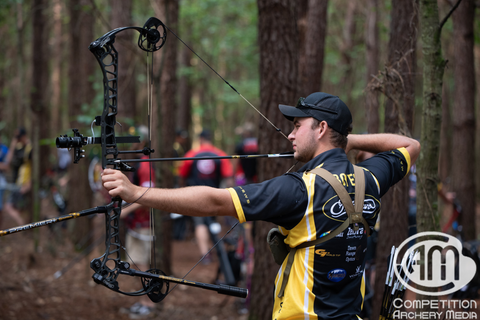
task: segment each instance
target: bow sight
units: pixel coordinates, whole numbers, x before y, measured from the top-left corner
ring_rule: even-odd
[[[88,144],[101,144],[101,138],[97,137],[85,137],[79,133],[78,129],[72,129],[73,133],[73,138],[66,135],[61,136],[56,138],[56,148],[66,148],[74,150],[74,163],[78,163],[80,159],[86,156],[82,154],[86,151],[82,147]],[[140,142],[140,136],[124,136],[122,137],[116,137],[116,143],[136,143]],[[118,153],[138,153],[140,152],[148,155],[149,154],[155,151],[152,149],[146,148],[142,150],[122,151],[118,151]]]

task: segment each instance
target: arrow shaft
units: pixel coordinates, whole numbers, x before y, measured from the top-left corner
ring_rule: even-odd
[[[293,158],[293,153],[284,153],[280,154],[271,154],[249,155],[237,155],[217,156],[195,157],[187,157],[165,158],[138,159],[119,159],[113,162],[121,163],[130,162],[128,163],[143,162],[153,162],[176,161],[199,160],[206,160],[210,159],[214,160],[221,159],[245,159],[268,158]]]

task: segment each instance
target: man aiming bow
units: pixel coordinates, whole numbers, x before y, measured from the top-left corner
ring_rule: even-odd
[[[112,197],[119,196],[124,200],[170,212],[193,216],[232,216],[241,222],[257,220],[268,221],[279,225],[279,231],[285,238],[284,242],[290,250],[289,257],[283,261],[275,282],[275,299],[272,319],[357,319],[362,307],[364,294],[363,275],[368,234],[375,224],[380,208],[380,199],[391,187],[405,176],[419,155],[421,145],[415,140],[404,136],[392,134],[351,134],[352,117],[348,107],[337,97],[320,91],[300,99],[295,107],[280,105],[280,110],[287,119],[293,121],[294,128],[287,138],[292,142],[295,159],[307,163],[295,173],[288,173],[261,183],[223,189],[199,186],[176,189],[150,189],[147,193],[145,188],[133,185],[121,171],[105,169],[102,178],[103,184]],[[329,175],[346,190],[350,201],[364,197],[360,209],[352,214],[356,219],[344,223],[350,216],[343,196],[332,187],[335,181],[327,181]],[[354,149],[371,152],[377,154],[360,164],[356,170],[345,154]],[[328,173],[320,178],[317,168],[327,169]],[[365,188],[356,192],[356,184]]]

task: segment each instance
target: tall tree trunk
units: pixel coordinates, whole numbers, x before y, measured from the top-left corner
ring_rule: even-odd
[[[160,98],[161,130],[160,148],[162,157],[174,157],[173,143],[175,140],[175,122],[177,106],[176,99],[176,94],[177,80],[176,76],[177,58],[177,49],[176,42],[171,42],[169,45],[164,47],[164,64],[161,76],[161,94]],[[162,261],[162,270],[168,274],[171,274],[171,242],[172,238],[171,227],[171,220],[168,218],[169,212],[165,212],[161,214],[168,216],[163,219],[161,223],[162,241],[161,253]],[[179,11],[179,4],[178,0],[165,0],[166,24],[173,30],[177,30]],[[160,167],[161,177],[161,186],[165,188],[174,188],[173,163],[169,162],[163,162]]]
[[[472,221],[475,221],[475,198],[476,194],[475,189],[475,153],[471,151],[475,149],[475,84],[474,61],[474,34],[473,27],[475,11],[475,4],[473,0],[463,0],[453,14],[455,61],[454,77],[455,77],[455,96],[453,108],[453,145],[452,154],[455,165],[452,172],[453,184],[453,188],[462,207],[462,213],[460,216],[460,223],[463,227],[463,235],[466,240],[472,240],[476,238],[475,225]]]
[[[16,101],[14,110],[16,111],[14,118],[17,126],[26,126],[28,117],[25,117],[25,115],[30,115],[28,111],[28,107],[24,98],[27,94],[24,84],[27,77],[26,74],[27,73],[25,65],[26,65],[26,52],[24,44],[25,44],[25,28],[26,24],[23,15],[22,3],[18,2],[16,6],[17,8],[16,12],[17,20],[16,18],[17,36],[17,43],[16,41],[18,58],[17,59],[17,72],[18,76],[16,78]]]
[[[392,15],[388,53],[388,61],[384,76],[384,91],[387,97],[385,109],[385,132],[410,135],[412,126],[415,86],[415,74],[416,66],[415,49],[417,37],[416,33],[418,21],[416,5],[413,1],[392,0]],[[378,319],[384,288],[384,281],[388,267],[387,259],[393,244],[397,247],[408,237],[408,209],[410,180],[406,177],[390,189],[382,199],[382,213],[376,253],[376,274],[373,305],[373,319]]]
[[[153,70],[152,80],[155,85],[149,89],[153,90],[152,95],[152,102],[153,108],[150,121],[151,121],[151,130],[155,132],[160,132],[162,116],[160,111],[161,103],[161,91],[162,89],[160,84],[165,62],[165,47],[155,52],[152,58]],[[162,1],[152,2],[153,8],[154,6],[155,17],[164,22],[168,25],[166,19],[166,0],[160,0]],[[150,137],[152,146],[156,151],[155,156],[159,156],[161,145],[161,137],[159,134],[155,134]],[[171,46],[173,41],[172,37],[169,37],[165,45],[166,46]],[[160,174],[156,174],[157,183],[160,184]],[[151,84],[147,84],[149,87]]]
[[[51,108],[50,133],[50,137],[58,136],[62,127],[61,122],[61,99],[62,73],[61,75],[62,67],[62,59],[55,59],[52,61],[51,72],[52,95],[51,98]],[[64,47],[62,39],[62,12],[64,6],[62,0],[54,0],[52,4],[53,16],[53,38],[51,48],[57,50]]]
[[[301,61],[299,69],[300,79],[299,95],[305,97],[310,94],[321,90],[325,46],[325,42],[327,23],[327,13],[328,1],[309,0],[307,17],[306,32],[304,44],[305,48],[305,57],[299,61]]]
[[[378,22],[378,0],[367,0],[367,12],[365,33],[366,53],[367,83],[369,83],[378,72],[379,49]],[[378,92],[367,89],[366,94],[365,106],[367,123],[367,129],[368,133],[378,133],[380,128],[379,109]]]
[[[131,45],[137,35],[136,33],[127,31],[128,32],[122,32],[116,35],[115,47],[119,53],[118,70],[118,92],[120,99],[118,99],[117,104],[118,109],[122,118],[128,118],[135,123],[136,111],[136,94],[135,87],[136,76],[134,59],[135,61],[135,55],[138,51],[131,49]],[[123,0],[121,1],[112,1],[111,28],[125,27],[133,25],[132,20],[132,0]]]
[[[92,84],[88,80],[93,74],[95,62],[95,58],[88,50],[89,44],[94,40],[93,33],[93,29],[94,21],[91,12],[91,2],[88,0],[71,0],[70,5],[70,47],[68,100],[70,120],[72,118],[71,128],[77,128],[81,129],[85,126],[76,120],[78,115],[82,115],[81,106],[85,103],[90,104],[94,95]],[[70,178],[69,191],[70,196],[68,200],[70,211],[83,209],[91,203],[91,192],[88,181],[88,163],[86,159],[82,159],[78,164],[70,166],[69,173]],[[77,243],[92,231],[92,226],[91,219],[78,219],[70,225],[72,231],[71,236],[74,243]],[[101,81],[101,79],[96,79],[96,81]]]
[[[176,121],[177,127],[176,129],[179,129],[189,131],[191,124],[191,110],[192,106],[191,102],[192,96],[192,86],[191,77],[187,74],[183,74],[179,80],[178,93],[179,91],[179,102]],[[187,68],[191,67],[191,59],[193,55],[191,51],[187,47],[183,47],[180,54],[181,64],[181,68]],[[186,33],[189,34],[188,30]]]
[[[31,103],[30,108],[34,116],[32,122],[31,130],[30,134],[32,141],[33,150],[31,179],[32,183],[32,221],[40,221],[40,199],[39,195],[41,178],[46,174],[49,165],[48,161],[49,147],[46,145],[41,146],[40,141],[48,137],[48,127],[49,113],[46,92],[48,81],[48,53],[47,55],[48,43],[46,37],[46,17],[47,1],[43,0],[36,0],[32,2],[33,32],[33,46],[36,50],[32,56],[32,64],[33,68],[32,75],[32,85],[30,89],[30,98]],[[35,249],[37,249],[39,232],[36,229],[35,236]]]
[[[296,2],[296,22],[298,33],[298,59],[299,63],[298,72],[298,83],[297,96],[301,96],[305,94],[304,91],[306,91],[303,85],[305,76],[306,56],[306,38],[307,30],[309,29],[307,17],[309,12],[309,0],[300,0]]]
[[[295,3],[287,0],[258,0],[259,22],[260,64],[260,86],[261,104],[260,108],[263,114],[274,123],[285,130],[290,130],[292,124],[284,118],[277,108],[279,103],[295,103],[298,64],[297,49],[297,32],[290,22],[295,20]],[[271,318],[273,303],[272,295],[275,276],[279,268],[274,262],[266,243],[266,236],[269,230],[274,225],[259,221],[255,226],[254,246],[255,250],[255,263],[252,281],[250,319],[267,319]],[[259,152],[265,152],[273,150],[286,151],[292,149],[289,141],[274,131],[267,122],[263,121],[260,124]],[[271,160],[260,162],[259,171],[260,181],[283,174],[288,168],[288,162]],[[281,65],[277,61],[282,61]]]
[[[417,228],[418,232],[439,230],[439,220],[437,186],[438,180],[438,164],[440,144],[439,140],[440,134],[442,107],[442,82],[446,62],[442,57],[440,37],[441,31],[438,13],[437,0],[420,0],[419,13],[421,20],[420,24],[421,28],[422,50],[424,58],[423,79],[423,103],[421,137],[422,148],[417,165]],[[431,300],[431,296],[417,294],[417,300]],[[417,312],[436,311],[428,308],[423,309]]]
[[[352,106],[352,97],[353,79],[352,74],[353,70],[352,61],[352,55],[351,53],[354,46],[354,38],[356,30],[355,16],[357,9],[357,1],[347,1],[347,5],[344,28],[343,29],[343,37],[340,49],[341,56],[342,66],[344,70],[340,82],[345,91],[345,95],[342,99],[348,106]],[[355,108],[350,108],[352,115],[353,119],[355,119]]]
[[[442,117],[440,139],[439,167],[439,176],[441,183],[451,179],[449,179],[452,175],[452,130],[452,124],[450,108],[449,99],[449,92],[448,86],[443,86],[442,91]]]

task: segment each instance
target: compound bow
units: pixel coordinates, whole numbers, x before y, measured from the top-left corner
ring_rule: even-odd
[[[184,158],[144,159],[146,160],[130,159],[123,160],[119,158],[120,154],[142,153],[148,156],[155,151],[148,147],[141,150],[119,151],[117,143],[133,143],[141,141],[138,136],[115,137],[115,131],[117,108],[118,53],[114,46],[115,35],[124,30],[133,29],[139,32],[138,46],[144,51],[152,53],[160,49],[165,43],[167,29],[186,45],[182,40],[159,20],[152,17],[147,20],[143,27],[124,27],[115,29],[107,33],[90,44],[89,49],[95,56],[103,72],[104,94],[104,103],[102,115],[96,117],[94,123],[101,128],[101,137],[84,137],[77,129],[73,129],[73,136],[62,135],[56,139],[56,147],[74,149],[74,164],[78,162],[84,155],[83,147],[88,144],[100,144],[102,148],[102,168],[110,167],[122,171],[135,171],[128,162],[149,161],[165,161],[188,160]],[[93,259],[89,265],[94,271],[93,278],[95,282],[124,295],[133,296],[147,295],[154,302],[161,302],[171,290],[169,286],[170,282],[216,291],[222,294],[246,298],[248,294],[247,289],[220,284],[216,285],[188,280],[167,276],[160,270],[155,268],[144,271],[136,270],[130,267],[130,263],[121,260],[120,252],[121,246],[119,231],[119,223],[122,200],[114,197],[109,204],[58,217],[0,231],[0,236],[6,235],[59,222],[99,213],[105,214],[105,239],[106,251],[101,257]],[[127,275],[141,278],[142,289],[130,292],[122,291],[117,280],[120,275]],[[239,156],[207,157],[203,158],[245,158],[278,157],[293,158],[292,152],[282,154],[244,155]],[[222,77],[203,60],[199,57],[211,69],[277,130],[286,138],[284,134]]]
[[[130,263],[121,260],[120,250],[122,246],[120,241],[119,224],[122,200],[114,197],[109,204],[54,218],[0,231],[0,236],[6,235],[71,219],[99,213],[105,214],[105,239],[106,251],[102,256],[91,261],[90,266],[94,271],[93,278],[95,282],[124,295],[133,296],[147,295],[153,302],[161,302],[169,292],[169,286],[170,282],[216,291],[223,294],[246,298],[249,290],[225,285],[215,285],[166,276],[161,270],[155,268],[144,271],[136,270],[130,267]],[[102,149],[102,168],[110,167],[122,171],[135,171],[127,163],[118,161],[120,154],[131,153],[141,153],[149,155],[155,151],[147,147],[142,150],[124,151],[119,150],[117,144],[141,142],[138,136],[116,137],[115,132],[117,105],[118,53],[114,46],[116,34],[125,30],[132,29],[139,31],[138,46],[144,51],[153,53],[161,48],[166,40],[166,29],[164,24],[156,18],[151,17],[142,27],[124,27],[115,29],[107,33],[90,44],[89,49],[95,56],[102,70],[104,89],[104,103],[102,115],[95,118],[95,124],[101,128],[101,137],[84,137],[77,129],[73,129],[73,137],[65,135],[56,139],[56,147],[74,149],[74,164],[78,162],[84,155],[83,147],[88,144],[100,144]],[[121,291],[118,280],[119,275],[127,275],[141,278],[142,289],[130,292]]]
[[[106,250],[102,256],[92,260],[90,266],[95,272],[93,276],[94,281],[122,294],[132,296],[148,295],[153,302],[158,302],[164,299],[169,292],[169,283],[173,282],[217,291],[219,293],[242,297],[246,297],[249,292],[245,289],[222,285],[214,285],[180,279],[166,276],[161,270],[155,268],[143,272],[131,268],[129,263],[121,260],[120,253],[119,222],[121,210],[121,198],[114,198],[110,204],[105,207],[105,218],[106,236],[105,240]],[[161,48],[166,40],[166,29],[164,24],[156,18],[149,18],[143,27],[125,27],[112,30],[90,44],[89,49],[95,56],[103,72],[104,94],[104,106],[102,115],[95,118],[95,123],[101,127],[100,143],[102,147],[102,168],[110,166],[114,169],[125,171],[134,171],[127,163],[117,161],[120,153],[136,153],[140,152],[146,155],[153,153],[152,149],[146,147],[142,150],[118,151],[117,143],[127,142],[138,142],[140,137],[134,137],[135,141],[127,137],[116,137],[114,128],[116,124],[117,104],[118,53],[114,48],[115,34],[128,29],[133,29],[139,32],[138,46],[144,51],[153,53]],[[74,149],[74,162],[78,161],[83,155],[83,145],[96,141],[89,138],[85,138],[74,129],[74,138],[65,137],[57,138],[57,147],[68,147]],[[143,289],[132,292],[121,291],[117,279],[120,274],[141,277]],[[81,143],[71,143],[77,140]]]

